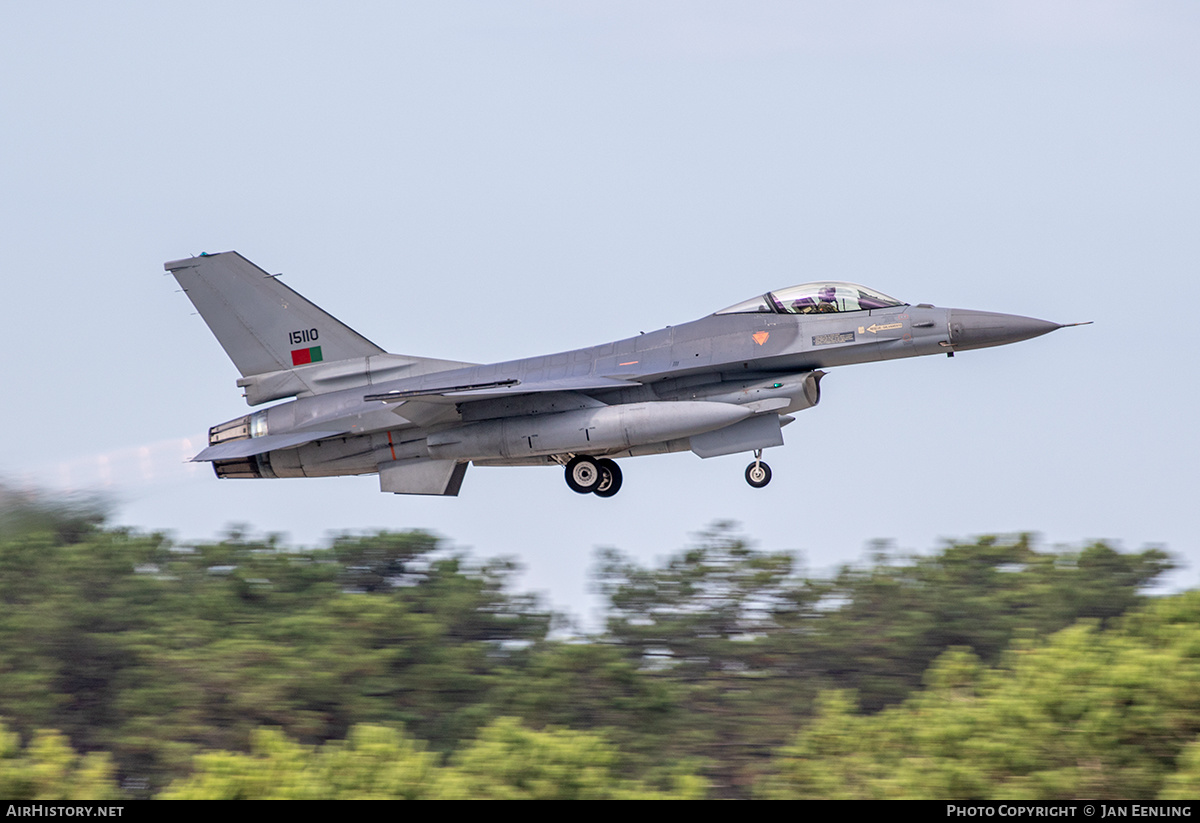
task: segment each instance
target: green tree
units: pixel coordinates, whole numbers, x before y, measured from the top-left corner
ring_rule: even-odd
[[[364,725],[355,727],[346,741],[330,741],[317,748],[295,743],[277,729],[259,729],[253,734],[250,754],[215,750],[197,756],[192,776],[177,781],[157,797],[167,799],[429,799],[439,771],[435,756],[424,751],[423,745],[400,732],[384,727]]]
[[[110,757],[103,753],[93,753],[80,757],[71,747],[64,735],[55,731],[43,730],[37,732],[26,749],[22,749],[18,735],[0,723],[0,796],[10,800],[101,800],[118,799],[121,795],[114,779],[114,768]]]
[[[529,799],[696,798],[704,796],[705,781],[678,768],[672,776],[672,786],[666,791],[656,790],[643,782],[621,778],[616,769],[620,754],[599,735],[561,730],[532,731],[511,718],[501,718],[484,728],[479,737],[454,756],[451,766],[441,766],[422,744],[393,729],[375,726],[356,726],[346,741],[330,741],[317,748],[295,743],[278,730],[267,729],[255,731],[250,754],[222,751],[199,754],[191,777],[174,782],[159,799]]]
[[[829,585],[817,610],[804,616],[807,629],[798,648],[787,633],[780,634],[779,669],[790,678],[805,678],[829,687],[855,690],[862,708],[873,711],[900,701],[920,685],[926,669],[947,649],[964,646],[989,663],[996,663],[1014,638],[1024,631],[1045,636],[1085,617],[1108,621],[1146,600],[1141,592],[1172,566],[1169,557],[1157,548],[1124,555],[1099,542],[1077,552],[1038,552],[1027,534],[1010,539],[983,537],[971,543],[952,543],[933,556],[890,558],[880,553],[867,568],[844,567]]]
[[[667,790],[656,790],[641,781],[621,778],[619,767],[620,754],[601,735],[557,729],[534,731],[526,728],[513,718],[500,718],[482,730],[479,738],[452,758],[452,765],[440,775],[436,794],[442,798],[476,799],[697,799],[705,795],[706,781],[688,772],[685,764],[672,775],[672,786]]]
[[[1065,629],[1043,642],[1020,642],[994,667],[986,667],[966,649],[948,651],[927,674],[926,687],[902,703],[871,716],[859,716],[845,693],[826,696],[816,717],[780,755],[777,775],[760,783],[760,792],[768,797],[1056,799],[1060,798],[1136,799],[1187,788],[1194,752],[1183,747],[1200,733],[1200,591],[1158,601],[1105,631],[1094,621]],[[1169,779],[1180,762],[1184,768],[1176,778]]]

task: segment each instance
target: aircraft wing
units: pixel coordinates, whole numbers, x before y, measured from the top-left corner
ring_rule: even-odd
[[[367,395],[363,398],[368,402],[377,401],[391,403],[420,398],[424,399],[443,398],[451,402],[460,402],[465,400],[548,392],[575,392],[637,387],[640,383],[620,379],[588,376],[541,380],[528,382],[511,379],[484,383],[432,386]]]

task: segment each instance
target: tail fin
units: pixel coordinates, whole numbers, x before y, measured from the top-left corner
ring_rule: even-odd
[[[168,262],[163,267],[172,273],[242,375],[237,384],[244,389],[249,406],[287,397],[318,394],[475,365],[469,363],[387,353],[234,251]]]
[[[236,252],[232,251],[167,262],[163,267],[172,273],[243,377],[287,370],[310,363],[368,357],[384,353],[382,349],[333,317]]]

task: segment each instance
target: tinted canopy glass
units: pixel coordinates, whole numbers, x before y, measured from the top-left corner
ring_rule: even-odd
[[[736,304],[716,313],[718,314],[767,312],[791,314],[851,312],[900,306],[907,304],[872,289],[857,284],[837,281],[826,281],[803,284],[780,290]]]

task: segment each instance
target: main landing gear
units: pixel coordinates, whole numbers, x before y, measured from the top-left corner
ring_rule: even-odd
[[[745,474],[745,478],[748,484],[755,488],[762,488],[769,484],[773,475],[770,468],[765,462],[761,461],[762,449],[754,450],[755,461],[746,468]]]
[[[565,478],[568,486],[574,491],[581,494],[593,493],[600,497],[612,497],[620,490],[623,480],[621,471],[615,461],[606,458],[596,459],[583,455],[575,457],[568,462],[565,469]]]
[[[565,464],[565,479],[568,486],[574,491],[580,494],[587,494],[591,493],[603,498],[613,497],[620,490],[623,480],[622,473],[616,462],[607,458],[598,459],[584,455],[576,455]],[[754,450],[755,461],[748,465],[745,471],[746,483],[755,488],[762,488],[768,485],[773,477],[769,465],[761,460],[762,450]]]

